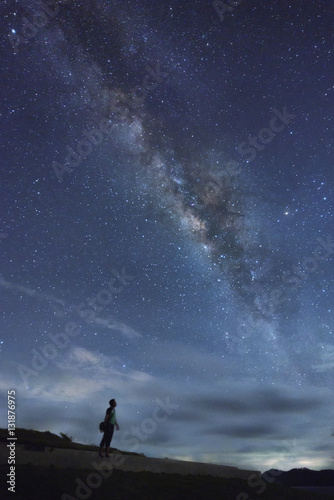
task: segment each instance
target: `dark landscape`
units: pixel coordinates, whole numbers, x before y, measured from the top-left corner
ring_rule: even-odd
[[[38,467],[30,465],[16,466],[16,489],[15,494],[8,492],[5,481],[1,481],[0,490],[1,499],[32,500],[39,498],[68,500],[89,498],[99,500],[114,498],[118,500],[130,500],[134,499],[145,500],[202,499],[247,500],[259,499],[264,500],[319,500],[334,498],[334,494],[314,493],[299,489],[294,487],[321,486],[334,488],[334,470],[314,471],[306,469],[294,469],[287,472],[274,470],[266,471],[257,483],[239,479],[204,476],[173,474],[162,474],[146,472],[126,472],[114,469],[111,475],[101,480],[101,484],[97,488],[87,486],[87,478],[92,471],[78,470],[73,463],[73,469],[57,469],[53,467]],[[28,450],[42,452],[48,447],[97,451],[98,447],[73,443],[68,436],[61,437],[51,433],[22,429],[16,429],[18,440]],[[0,428],[0,442],[5,443],[7,435],[7,430]],[[2,478],[8,473],[8,465],[2,463],[0,467]],[[274,474],[277,482],[271,482]],[[124,453],[114,449],[118,453]]]

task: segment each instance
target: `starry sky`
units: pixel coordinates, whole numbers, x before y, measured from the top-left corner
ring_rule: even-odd
[[[333,207],[333,156],[332,145],[334,101],[333,40],[334,7],[324,0],[185,1],[175,0],[43,0],[1,1],[1,23],[1,265],[0,390],[5,402],[8,390],[16,389],[17,426],[66,434],[83,443],[99,443],[98,423],[102,420],[110,398],[116,398],[120,431],[114,435],[113,446],[153,456],[218,463],[254,469],[305,467],[317,469],[333,466],[333,409],[334,327],[332,306],[334,237],[331,218]],[[2,428],[7,424],[6,404],[1,406]]]

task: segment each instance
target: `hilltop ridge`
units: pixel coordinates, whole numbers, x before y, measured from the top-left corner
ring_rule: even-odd
[[[15,436],[17,439],[18,444],[23,445],[26,450],[33,451],[44,451],[45,448],[57,448],[77,450],[88,451],[98,451],[99,447],[96,445],[87,445],[75,442],[73,442],[71,438],[65,434],[59,436],[49,431],[39,431],[31,429],[16,428],[15,432]],[[111,448],[112,452],[126,455],[139,456],[144,456],[143,454],[118,450],[117,448]],[[8,430],[1,428],[0,431],[0,442],[6,442],[8,435]]]

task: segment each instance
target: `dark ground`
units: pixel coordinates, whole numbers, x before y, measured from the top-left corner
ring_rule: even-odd
[[[292,482],[291,473],[282,473],[282,478],[286,476],[289,483],[285,486],[266,482],[264,491],[263,486],[253,483],[253,488],[247,485],[247,480],[235,479],[217,478],[210,476],[188,476],[173,474],[159,474],[147,472],[134,473],[114,470],[110,476],[103,480],[96,471],[92,477],[92,470],[87,471],[72,469],[57,469],[53,467],[21,466],[15,465],[16,485],[15,493],[8,492],[7,475],[9,471],[9,464],[0,465],[0,500],[117,500],[259,500],[334,500],[334,496],[323,496],[289,488],[288,484],[299,484]],[[79,444],[50,433],[23,429],[16,429],[16,436],[20,444],[24,444],[27,449],[43,451],[46,446],[50,447],[96,451],[98,447]],[[0,429],[0,441],[5,442],[8,435],[7,429]],[[314,472],[305,469],[290,471],[297,475]]]
[[[218,478],[206,476],[185,476],[174,474],[157,474],[148,472],[134,473],[114,470],[109,478],[103,479],[96,475],[90,477],[91,471],[55,469],[51,467],[40,468],[33,466],[16,466],[16,493],[8,492],[6,481],[2,479],[0,486],[0,496],[1,500],[11,499],[16,500],[56,500],[90,499],[95,500],[179,500],[300,500],[322,500],[331,498],[292,489],[276,484],[267,484],[266,489],[260,494],[256,493],[256,488],[250,488],[245,480]],[[8,471],[8,465],[1,465],[0,469],[1,477],[5,478]],[[76,492],[78,484],[77,479],[82,480],[81,489]],[[91,487],[87,489],[87,481]]]

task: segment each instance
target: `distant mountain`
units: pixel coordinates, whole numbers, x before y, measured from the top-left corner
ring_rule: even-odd
[[[308,486],[325,487],[329,486],[334,487],[334,470],[329,469],[318,471],[311,470],[307,468],[301,468],[297,469],[292,469],[288,471],[282,471],[275,469],[271,469],[262,474],[262,478],[266,481],[271,483],[274,482],[290,487],[301,487]]]

